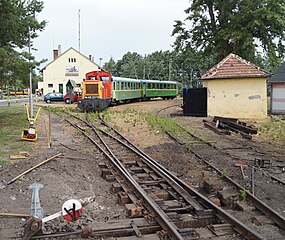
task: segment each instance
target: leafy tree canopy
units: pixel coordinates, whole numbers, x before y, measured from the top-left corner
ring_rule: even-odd
[[[34,62],[34,57],[28,51],[29,43],[32,49],[32,42],[38,35],[38,31],[42,31],[46,25],[46,21],[38,21],[36,18],[36,14],[41,12],[43,8],[43,2],[39,0],[0,0],[0,20],[1,24],[0,33],[0,86],[10,85],[14,86],[20,83],[27,86],[29,73],[30,69],[40,64],[42,62]]]
[[[108,71],[112,73],[113,76],[121,77],[125,77],[137,79],[167,80],[173,81],[177,81],[181,82],[183,87],[192,85],[197,87],[197,80],[200,75],[201,70],[200,67],[206,65],[202,63],[202,59],[197,57],[188,51],[187,54],[182,55],[182,54],[176,51],[157,51],[153,53],[148,55],[142,56],[137,53],[133,53],[129,52],[124,55],[121,60],[116,61],[112,58],[104,64],[103,68]]]
[[[205,59],[210,56],[215,63],[221,60],[230,53],[234,53],[249,61],[260,64],[260,55],[269,65],[269,70],[274,71],[284,56],[285,50],[284,46],[285,34],[285,0],[217,0],[193,0],[190,7],[185,10],[187,17],[184,21],[176,21],[172,35],[177,37],[174,45],[176,49],[182,51],[188,48],[194,48],[198,52],[203,53]]]

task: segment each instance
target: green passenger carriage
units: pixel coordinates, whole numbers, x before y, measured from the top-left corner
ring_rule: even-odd
[[[144,100],[152,98],[160,97],[164,99],[171,99],[176,97],[178,93],[178,83],[173,81],[146,80],[128,79],[130,78],[113,77],[112,82],[113,102],[126,101],[131,101]]]
[[[143,92],[142,97],[147,99],[151,98],[160,97],[164,99],[171,99],[176,97],[178,93],[178,83],[173,81],[167,81],[149,80],[141,80],[142,88]]]
[[[113,93],[113,102],[124,101],[133,100],[137,100],[141,98],[141,82],[140,80],[132,79],[117,77],[113,77],[112,87]]]

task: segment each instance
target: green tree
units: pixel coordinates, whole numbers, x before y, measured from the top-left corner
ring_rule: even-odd
[[[201,54],[196,52],[190,48],[184,49],[176,49],[172,51],[157,51],[143,57],[136,53],[131,53],[129,52],[122,57],[122,59],[115,62],[112,58],[107,62],[105,64],[103,68],[112,73],[113,76],[125,77],[139,79],[164,80],[176,81],[181,82],[183,87],[195,87],[200,86],[199,79],[201,72],[209,66],[201,56]]]
[[[116,61],[111,57],[109,61],[104,64],[103,69],[111,73],[112,75],[116,76]]]
[[[121,60],[118,60],[117,64],[116,65],[116,72],[117,76],[122,77],[133,78],[137,79],[142,78],[143,66],[143,57],[137,53],[133,52],[134,53],[129,52],[125,54],[124,54]]]
[[[270,70],[274,70],[283,58],[285,52],[284,43],[285,37],[284,33],[285,25],[285,2],[282,0],[258,0],[254,1],[248,0],[232,0],[228,1],[222,0],[193,0],[189,8],[185,10],[187,17],[185,21],[177,21],[174,26],[173,35],[177,37],[174,44],[176,48],[185,49],[191,46],[195,49],[199,49],[203,54],[205,59],[210,56],[217,62],[222,59],[230,53],[235,53],[244,58],[255,63],[258,62],[257,55],[262,55],[270,64]]]
[[[43,2],[39,0],[32,0],[28,1],[24,0],[0,0],[0,20],[1,24],[0,33],[0,86],[9,85],[15,86],[16,83],[20,83],[27,86],[30,69],[33,69],[42,62],[35,62],[34,57],[30,54],[28,49],[29,45],[33,48],[32,42],[38,35],[38,31],[42,31],[46,25],[46,21],[38,21],[36,18],[36,14],[42,11],[43,7]]]

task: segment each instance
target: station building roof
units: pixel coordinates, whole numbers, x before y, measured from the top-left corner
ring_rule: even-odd
[[[225,79],[246,78],[266,78],[271,76],[272,74],[249,62],[243,59],[237,55],[231,53],[216,65],[207,71],[202,75],[200,79],[203,80]]]

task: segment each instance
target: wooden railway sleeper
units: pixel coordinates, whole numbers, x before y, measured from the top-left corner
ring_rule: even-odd
[[[133,182],[129,175],[128,177],[128,175],[127,172],[122,171],[122,174],[124,174],[126,178],[130,178],[131,182],[137,189],[140,193],[142,195],[144,195],[145,199],[146,201],[147,199],[147,204],[149,204],[149,207],[153,209],[156,209],[156,207],[154,203],[148,198],[134,181]],[[181,239],[181,236],[178,234],[176,234],[176,231],[172,224],[171,224],[166,221],[163,223],[167,225],[166,229],[168,230],[166,231],[172,231],[171,235],[172,234],[175,234],[175,237],[179,239]],[[166,220],[164,215],[161,213],[159,221],[163,221]],[[119,162],[118,161],[113,163],[117,166],[121,170],[122,170]],[[110,159],[109,154],[105,153],[105,155],[107,155]],[[171,176],[171,178],[175,179],[175,176]],[[110,160],[112,160],[111,158]],[[102,149],[101,150],[102,152]]]

